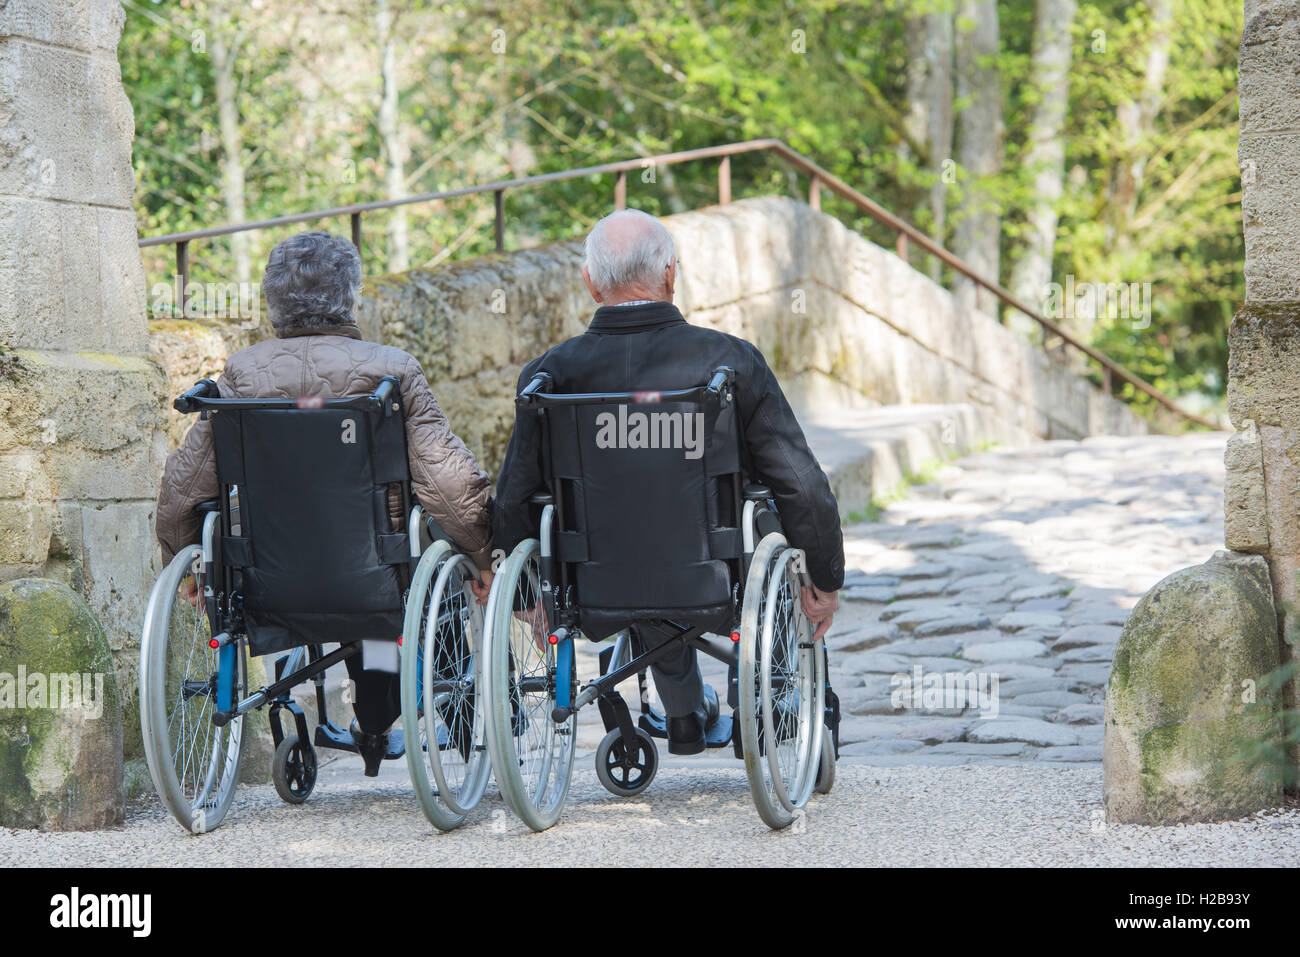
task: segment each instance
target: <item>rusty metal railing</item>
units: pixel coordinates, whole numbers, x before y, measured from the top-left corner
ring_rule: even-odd
[[[638,158],[374,202],[351,205],[142,239],[140,248],[174,244],[180,299],[183,304],[189,279],[189,244],[193,241],[323,219],[349,217],[352,242],[361,251],[363,213],[484,193],[493,193],[495,247],[498,252],[504,252],[505,198],[507,191],[598,175],[614,175],[614,208],[626,208],[628,172],[657,166],[718,159],[718,197],[720,205],[731,202],[731,157],[738,154],[770,152],[809,178],[808,204],[819,210],[823,188],[848,201],[855,207],[895,233],[895,249],[900,258],[908,260],[911,243],[986,290],[1003,303],[1025,314],[1044,330],[1044,342],[1050,334],[1100,366],[1103,388],[1109,395],[1115,378],[1126,383],[1175,415],[1206,428],[1218,429],[1220,424],[1179,407],[1169,396],[1015,297],[995,280],[987,279],[927,235],[856,190],[830,172],[777,139],[760,139]]]

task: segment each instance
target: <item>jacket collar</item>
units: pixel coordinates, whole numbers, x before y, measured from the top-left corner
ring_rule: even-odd
[[[359,340],[363,338],[357,325],[349,323],[335,325],[308,327],[296,327],[286,330],[276,330],[276,337],[282,339],[319,335],[326,336],[342,336]]]
[[[635,305],[600,306],[597,310],[586,332],[601,334],[628,334],[642,332],[686,321],[681,313],[671,302],[661,301]]]

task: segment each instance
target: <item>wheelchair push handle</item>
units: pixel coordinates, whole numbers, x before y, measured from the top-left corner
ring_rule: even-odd
[[[387,376],[380,380],[372,396],[375,411],[382,411],[386,417],[391,415],[395,411],[392,397],[400,384],[397,378],[393,376]]]
[[[539,372],[533,376],[529,383],[519,394],[515,400],[518,407],[527,407],[534,404],[537,396],[545,392],[552,386],[553,378],[549,373]]]
[[[317,396],[293,398],[222,398],[215,382],[210,379],[203,379],[173,402],[174,409],[183,413],[206,412],[228,409],[244,411],[282,410],[347,409],[382,413],[388,417],[400,410],[400,380],[394,376],[386,376],[380,380],[373,393],[327,399]]]
[[[189,390],[173,401],[173,407],[178,411],[184,413],[191,413],[199,410],[203,406],[199,400],[218,397],[219,393],[216,382],[208,377],[200,380]]]
[[[659,390],[644,390],[628,392],[553,394],[548,391],[553,385],[553,377],[547,372],[538,372],[516,398],[516,405],[521,408],[566,405],[592,405],[618,403],[655,404],[665,402],[699,402],[707,400],[731,401],[731,385],[735,378],[735,370],[726,366],[718,366],[706,384],[689,388],[665,391]]]
[[[714,397],[722,395],[725,388],[734,380],[735,372],[731,367],[721,366],[715,369],[706,387],[706,391]]]

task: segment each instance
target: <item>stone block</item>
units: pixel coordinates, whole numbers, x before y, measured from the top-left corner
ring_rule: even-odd
[[[1225,451],[1225,520],[1224,525],[1225,545],[1230,549],[1242,552],[1261,553],[1266,551],[1269,543],[1268,520],[1266,504],[1263,459],[1259,433],[1253,421],[1247,421],[1242,428],[1228,438]]]
[[[1277,624],[1267,566],[1263,558],[1219,551],[1208,563],[1176,572],[1156,584],[1137,604],[1118,642],[1106,695],[1103,800],[1107,816],[1113,822],[1162,824],[1219,820],[1242,816],[1277,804],[1282,799],[1278,778],[1267,768],[1254,765],[1247,756],[1254,745],[1277,735],[1277,725],[1260,721],[1242,700],[1243,681],[1257,681],[1279,666]]]
[[[112,207],[131,212],[133,182],[131,154],[134,125],[132,109],[122,86],[120,70],[115,56],[94,56],[78,51],[35,43],[16,36],[0,36],[0,194]]]
[[[1265,4],[1248,14],[1245,20],[1239,58],[1239,73],[1245,78],[1240,91],[1240,131],[1243,135],[1300,129],[1295,107],[1300,98],[1300,18],[1300,1],[1282,0]]]
[[[13,348],[72,351],[92,350],[139,355],[147,350],[146,309],[143,269],[137,248],[134,211],[0,195],[0,339]]]
[[[98,353],[64,353],[15,350],[22,370],[0,378],[0,453],[41,448],[52,497],[56,499],[105,500],[147,499],[155,496],[165,454],[164,412],[168,386],[163,370],[149,359]]]
[[[1300,129],[1293,127],[1288,131],[1242,133],[1239,139],[1238,161],[1243,173],[1242,211],[1245,241],[1245,259],[1246,299],[1248,304],[1300,301],[1300,258],[1297,254],[1296,226],[1297,210],[1300,206]]]
[[[106,637],[86,603],[66,586],[43,579],[22,579],[0,584],[0,826],[57,830],[81,830],[116,825],[124,816],[121,700]]]
[[[0,38],[24,38],[38,41],[43,44],[115,57],[125,17],[122,4],[105,0],[80,3],[51,3],[46,0],[8,0],[0,9]]]

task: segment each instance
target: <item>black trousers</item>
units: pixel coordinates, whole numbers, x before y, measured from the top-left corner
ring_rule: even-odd
[[[354,690],[352,706],[361,731],[372,734],[386,732],[400,715],[400,692],[399,673],[363,669],[362,655],[358,653],[346,659],[346,665]]]
[[[667,717],[681,717],[692,714],[704,705],[704,688],[695,648],[679,643],[675,649],[651,665],[650,670]],[[640,654],[646,647],[648,641],[652,647],[664,637],[656,632],[648,632],[634,624],[631,629],[634,639],[633,654]]]

